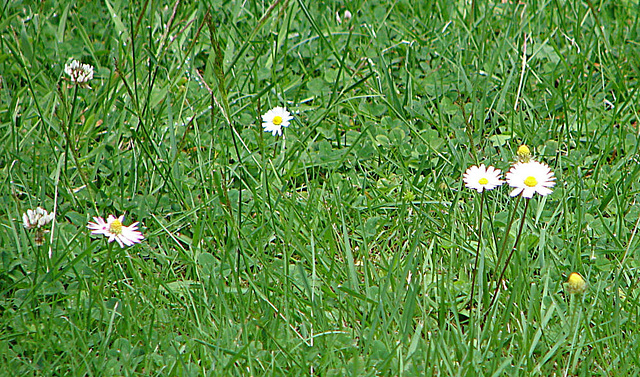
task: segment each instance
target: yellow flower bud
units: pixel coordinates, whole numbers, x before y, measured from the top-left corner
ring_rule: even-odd
[[[584,279],[580,274],[576,272],[572,272],[569,277],[565,285],[566,288],[569,294],[580,294],[584,293],[587,289],[588,285]]]
[[[518,159],[523,162],[528,162],[531,158],[531,153],[530,149],[524,144],[519,147],[517,151]]]

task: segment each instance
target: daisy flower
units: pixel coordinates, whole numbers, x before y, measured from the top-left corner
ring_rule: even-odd
[[[79,84],[83,86],[88,86],[87,82],[93,78],[94,72],[94,67],[88,64],[81,64],[78,60],[73,60],[69,63],[65,64],[64,70],[66,74],[70,76],[70,80],[75,83]]]
[[[476,190],[481,193],[485,190],[491,190],[503,184],[505,182],[500,179],[501,170],[497,169],[490,165],[487,169],[483,163],[479,166],[472,166],[466,170],[463,176],[463,180],[467,188]]]
[[[110,214],[106,221],[100,217],[92,217],[95,222],[89,222],[87,226],[91,231],[91,234],[102,235],[108,237],[108,242],[117,241],[120,247],[131,246],[142,241],[144,237],[141,232],[137,230],[138,222],[136,222],[128,226],[123,226],[124,214],[117,218]]]
[[[271,132],[273,136],[282,136],[282,127],[288,127],[290,122],[293,118],[287,110],[283,107],[275,107],[262,116],[263,122],[262,126],[263,126],[265,132]]]
[[[29,209],[26,213],[23,214],[23,225],[27,230],[37,228],[41,228],[43,227],[52,221],[54,217],[54,213],[49,213],[45,210],[40,207],[37,207],[36,210]]]
[[[555,179],[554,174],[546,164],[531,160],[528,162],[519,162],[514,165],[506,175],[506,179],[509,185],[514,188],[509,196],[514,196],[521,195],[526,198],[531,198],[536,192],[544,197],[552,192],[551,188],[555,185]]]

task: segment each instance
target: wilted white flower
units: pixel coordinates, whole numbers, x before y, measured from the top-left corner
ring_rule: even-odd
[[[66,74],[70,76],[70,80],[75,83],[85,86],[88,86],[87,83],[89,80],[93,79],[94,71],[93,65],[86,64],[82,64],[76,60],[72,60],[70,63],[66,64],[64,70]]]
[[[509,185],[514,188],[510,194],[512,196],[521,195],[526,198],[531,198],[536,192],[542,196],[546,196],[552,192],[551,187],[555,186],[555,179],[554,174],[546,164],[531,160],[528,162],[519,162],[514,165],[506,175],[506,178]]]
[[[271,132],[273,136],[282,136],[282,127],[288,127],[290,122],[293,118],[287,110],[283,107],[275,107],[262,116],[263,122],[263,127],[265,132]]]
[[[352,17],[352,13],[348,10],[345,10],[343,14],[343,18],[340,17],[340,13],[338,12],[336,12],[336,20],[337,24],[341,24],[344,20],[344,22],[349,22]]]
[[[106,222],[102,217],[93,217],[95,222],[89,222],[87,226],[91,231],[91,234],[102,235],[108,237],[108,242],[117,241],[120,247],[131,246],[142,241],[144,237],[141,232],[137,230],[138,221],[128,226],[124,226],[122,223],[124,220],[124,215],[122,215],[117,218],[113,215],[109,215]]]
[[[23,221],[23,225],[27,230],[37,228],[41,228],[43,227],[52,221],[54,217],[54,213],[49,213],[41,207],[37,207],[35,210],[29,209],[24,213],[22,217]]]
[[[479,165],[481,166],[472,166],[466,170],[463,176],[463,180],[467,188],[476,190],[481,193],[485,190],[491,190],[503,184],[505,182],[500,179],[501,174],[501,170],[495,169],[492,165],[486,168],[484,164]]]

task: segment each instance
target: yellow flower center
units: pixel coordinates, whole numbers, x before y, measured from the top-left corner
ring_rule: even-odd
[[[477,182],[482,185],[487,185],[485,184],[489,183],[488,179],[484,177],[483,177]]]
[[[122,228],[123,226],[121,222],[117,219],[115,219],[110,225],[109,232],[110,230],[110,233],[118,235],[122,233]]]
[[[275,116],[273,119],[273,124],[278,125],[280,125],[282,123],[283,119],[281,116]]]
[[[534,187],[537,185],[537,181],[535,177],[531,176],[530,176],[526,178],[524,182],[528,187]]]

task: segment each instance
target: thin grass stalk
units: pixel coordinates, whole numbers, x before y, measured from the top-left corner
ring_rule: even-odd
[[[81,167],[78,156],[76,154],[76,149],[72,143],[72,128],[75,116],[75,110],[77,105],[78,85],[77,83],[74,87],[73,100],[69,118],[67,123],[63,122],[63,132],[66,139],[65,164],[65,173],[67,169],[67,157],[70,151],[73,160],[82,182],[88,192],[91,202],[94,206],[96,213],[98,212],[96,202],[93,196],[93,192],[89,184],[88,178],[85,175]]]
[[[516,200],[515,204],[505,231],[505,235],[500,249],[499,250],[498,260],[496,264],[496,268],[501,265],[502,257],[504,254],[506,247],[506,246],[508,239],[508,235],[510,234],[510,230],[516,215],[518,206],[521,199],[521,196],[519,195]],[[495,278],[495,273],[494,276]]]
[[[510,261],[514,253],[518,246],[526,216],[530,200],[526,200],[523,214],[521,220],[517,236],[513,247],[507,258],[500,274],[496,282],[496,287],[491,301],[485,313],[483,322],[486,322],[487,317],[493,306],[497,298],[500,287],[500,283],[503,278]],[[508,236],[508,233],[505,234],[505,240]]]

